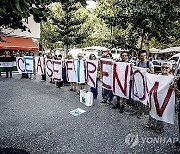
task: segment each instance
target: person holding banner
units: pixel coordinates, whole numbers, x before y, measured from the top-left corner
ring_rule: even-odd
[[[48,53],[47,58],[50,59],[55,59],[55,57],[53,57],[51,53]],[[55,84],[54,80],[51,76],[49,83]]]
[[[164,126],[162,121],[158,120],[155,119],[150,116],[149,115],[149,120],[145,127],[147,128],[156,129],[154,130],[158,133],[162,133],[164,130],[163,131]],[[159,75],[167,76],[171,75],[172,68],[172,64],[169,62],[164,62],[161,67],[161,73]],[[171,114],[170,112],[169,114]]]
[[[59,81],[56,82],[56,87],[58,88],[62,88],[63,86],[63,80]],[[57,60],[62,60],[62,55],[58,55]]]
[[[35,61],[34,54],[31,50],[29,53],[30,54],[28,55],[33,57],[33,61],[34,65],[35,66]],[[32,80],[33,79],[32,75],[33,73],[29,73],[30,75],[29,79]],[[34,68],[34,80],[35,78],[35,73],[36,75],[35,71],[35,67]]]
[[[69,76],[68,76],[68,68],[67,68],[68,66],[67,66],[67,63],[65,62],[66,65],[66,78],[68,78],[68,81],[70,82],[70,88],[69,91],[73,91],[73,92],[76,92],[76,85],[78,84],[76,82],[73,82],[71,81],[71,82],[69,81]],[[74,60],[74,58],[73,57],[72,54],[69,53],[67,57],[68,60]],[[74,75],[71,76],[75,76],[75,72]],[[73,61],[71,62],[73,64]],[[74,80],[75,81],[75,79]],[[74,66],[74,65],[73,65]],[[74,67],[73,67],[74,68]]]
[[[78,59],[74,60],[74,62],[77,78],[77,82],[79,86],[79,91],[76,93],[77,95],[80,94],[80,90],[83,90],[85,85],[85,63],[84,62],[82,53],[78,53]]]
[[[98,91],[98,84],[96,79],[96,88],[92,87],[90,89],[93,94],[93,99],[97,99]],[[90,60],[96,60],[96,58],[95,54],[90,54],[89,57]]]
[[[9,74],[8,76],[9,73],[7,72],[10,72],[10,78],[12,78],[12,71],[8,71],[7,69],[6,73],[6,77],[4,78],[8,78]],[[5,57],[11,57],[10,52],[8,51],[3,52],[5,53]]]
[[[21,79],[25,78],[28,79],[29,77],[28,78],[28,73],[23,73],[22,71],[22,74]],[[24,51],[23,53],[22,51],[20,57],[22,57],[22,59],[25,55]]]
[[[177,98],[180,98],[180,75],[177,79],[176,78],[174,82],[171,86],[172,90],[174,90]],[[178,120],[179,134],[179,141],[174,143],[176,144],[175,145],[179,147],[180,147],[180,104],[178,104]]]
[[[126,99],[125,98],[121,98],[118,96],[116,96],[117,100],[116,105],[111,108],[114,109],[120,109],[120,113],[123,113],[124,111],[124,110],[126,103]],[[124,52],[121,52],[120,58],[122,59],[118,59],[117,62],[127,62],[128,63],[129,62],[128,57],[128,52],[126,51],[122,51]],[[121,104],[120,101],[121,99],[122,101],[122,105],[119,104]]]
[[[147,68],[147,72],[150,73],[154,73],[154,67],[152,62],[147,59],[147,54],[146,50],[141,50],[139,54],[139,60],[136,64],[137,67]],[[141,119],[145,118],[144,117],[145,107],[146,107],[143,103],[136,101],[134,101],[134,105],[135,109],[133,113],[130,115],[138,114],[138,118]]]
[[[102,103],[104,103],[108,105],[113,105],[112,102],[114,98],[114,94],[113,94],[112,90],[107,90],[109,89],[102,88],[102,95],[103,101],[99,102]],[[106,56],[107,59],[113,59],[112,54],[111,53],[107,53]]]

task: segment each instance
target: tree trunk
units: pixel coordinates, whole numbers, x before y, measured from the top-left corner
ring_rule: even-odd
[[[142,29],[142,33],[141,40],[140,48],[142,51],[144,41],[145,35],[144,29],[143,31]]]

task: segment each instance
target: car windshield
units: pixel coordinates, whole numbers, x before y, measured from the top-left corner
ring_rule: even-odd
[[[180,57],[173,57],[168,60],[173,61],[177,62],[179,58]]]

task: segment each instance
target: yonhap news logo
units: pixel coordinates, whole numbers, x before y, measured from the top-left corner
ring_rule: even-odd
[[[141,137],[137,134],[129,133],[125,138],[125,143],[131,148],[133,148],[137,146],[142,146],[144,144],[176,144],[174,143],[178,141],[178,137],[164,137],[160,136],[152,137],[144,136],[146,137],[142,136],[144,137],[141,136]]]

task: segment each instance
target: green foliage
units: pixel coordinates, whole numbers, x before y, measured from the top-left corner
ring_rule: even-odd
[[[114,0],[116,1],[109,2],[106,7],[104,7],[104,11],[99,11],[99,16],[110,26],[108,27],[113,27],[118,28],[121,32],[121,28],[122,29],[129,32],[124,35],[119,35],[114,34],[114,39],[111,43],[115,46],[123,44],[128,47],[129,45],[133,48],[135,48],[138,42],[138,38],[142,38],[142,43],[144,43],[145,39],[150,40],[154,37],[159,43],[163,43],[167,44],[170,43],[171,38],[177,38],[177,27],[179,27],[179,15],[180,1],[176,0],[160,0],[156,1],[152,0]],[[104,5],[104,1],[100,0],[99,3]],[[109,9],[110,11],[105,10],[105,8]],[[174,31],[176,28],[176,32]]]
[[[50,6],[52,11],[51,12],[50,21],[51,19],[52,24],[55,28],[54,31],[54,35],[51,37],[49,37],[49,41],[53,43],[56,42],[60,41],[64,43],[62,44],[68,47],[71,45],[75,45],[80,44],[84,41],[88,34],[88,31],[85,33],[82,32],[81,29],[82,24],[85,22],[86,18],[86,16],[82,16],[81,14],[77,12],[83,6],[79,3],[75,3],[75,1],[73,0],[68,0],[66,1],[65,1],[60,4],[57,3],[53,4]]]
[[[45,21],[47,20],[47,16],[49,16],[49,10],[47,7],[50,3],[58,1],[62,1],[60,0],[0,0],[0,26],[3,27],[0,29],[0,33],[1,31],[2,28],[8,28],[18,29],[19,28],[23,30],[26,30],[27,27],[24,25],[22,20],[23,18],[27,18],[32,14],[36,23],[37,22]],[[85,0],[78,0],[84,5],[85,5]],[[63,1],[65,0],[61,0]]]

